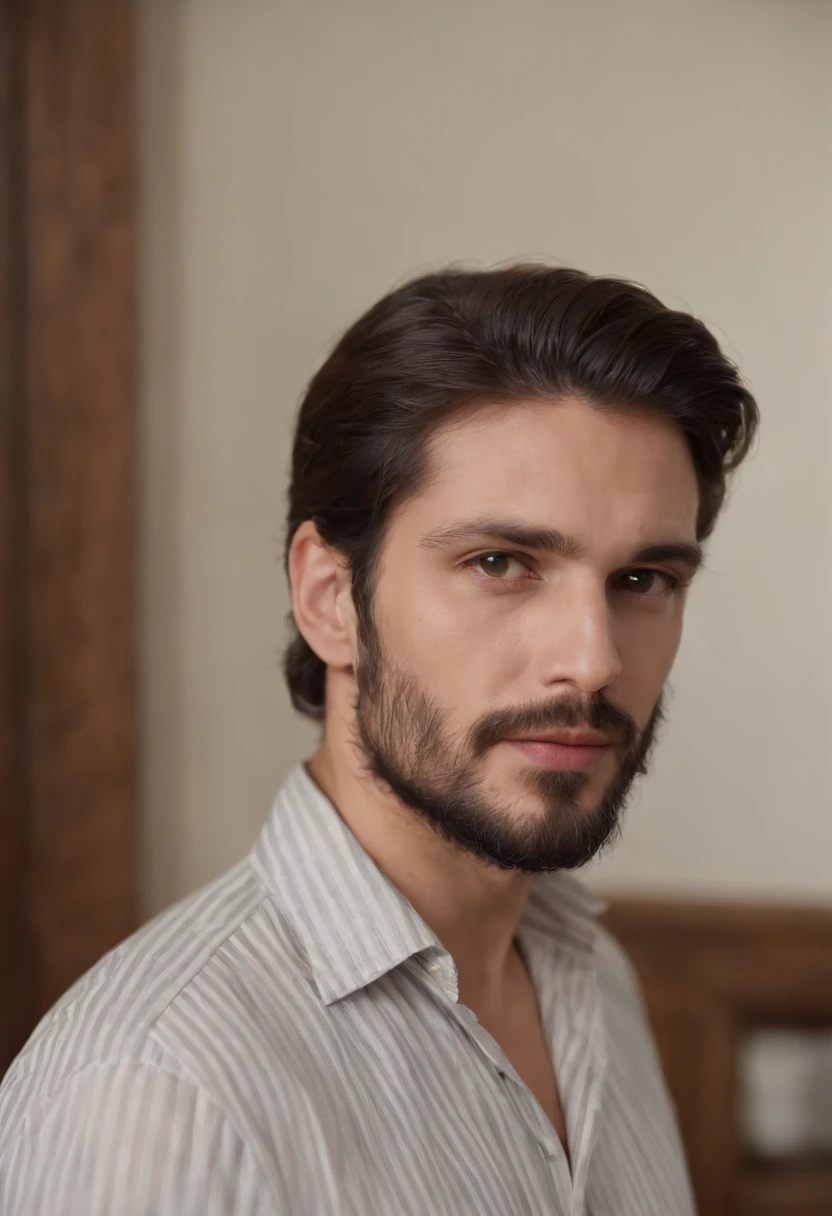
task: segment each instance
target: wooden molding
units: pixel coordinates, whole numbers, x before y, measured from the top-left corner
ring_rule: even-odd
[[[136,676],[135,668],[134,201],[129,0],[0,0],[0,969],[0,1074],[43,1014],[74,980],[135,926]],[[743,1034],[757,1026],[832,1026],[832,910],[613,898],[606,920],[639,972],[666,1075],[677,1106],[702,1216],[806,1216],[832,1211],[832,1177],[821,1170],[756,1171],[743,1153],[737,1115],[737,1048]]]
[[[6,1066],[38,1018],[71,983],[135,925],[135,612],[133,200],[130,17],[128,0],[0,0],[1,73],[0,124],[0,441],[4,461],[0,478],[0,816],[2,907],[0,1072]]]
[[[762,1166],[751,1161],[742,1143],[739,1110],[738,1054],[742,1036],[758,1028],[832,1028],[832,908],[666,900],[611,898],[605,922],[625,948],[639,975],[668,1084],[675,1101],[701,1216],[814,1216],[832,1211],[832,1164],[815,1169],[797,1162]]]

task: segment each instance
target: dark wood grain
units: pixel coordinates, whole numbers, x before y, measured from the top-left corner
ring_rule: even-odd
[[[820,1171],[783,1169],[777,1172],[762,1171],[740,1178],[737,1189],[737,1201],[734,1210],[736,1216],[829,1216],[832,1210],[829,1172]]]
[[[42,1012],[135,923],[135,643],[133,218],[131,72],[128,0],[0,0],[0,1072]],[[832,1026],[832,910],[615,899],[606,918],[639,972],[668,1082],[675,1098],[702,1216],[811,1216],[832,1211],[832,1178],[822,1170],[751,1168],[742,1150],[737,1119],[737,1049],[743,1034],[757,1026]]]
[[[25,683],[25,610],[20,590],[23,577],[25,510],[22,419],[19,404],[23,397],[24,361],[22,357],[25,324],[23,297],[26,260],[24,251],[23,216],[24,169],[22,155],[22,125],[23,75],[19,55],[23,17],[22,3],[0,0],[0,994],[0,1071],[33,1019],[33,960],[25,907],[25,875],[23,865],[26,853],[24,740],[22,736]]]
[[[832,1212],[832,1170],[808,1172],[788,1163],[752,1169],[742,1142],[738,1111],[738,1051],[743,1035],[759,1028],[780,1027],[797,1028],[832,1027],[832,908],[639,899],[613,899],[605,921],[627,951],[639,975],[668,1084],[676,1104],[701,1216],[796,1216],[800,1213]]]
[[[3,9],[4,58],[14,61],[15,104],[6,103],[0,147],[6,184],[0,202],[0,289],[9,314],[0,342],[14,343],[3,385],[2,421],[5,459],[0,507],[3,552],[0,638],[5,722],[3,760],[3,874],[13,876],[13,917],[2,955],[3,991],[19,990],[20,1010],[8,1012],[3,1065],[31,1024],[75,979],[134,926],[135,683],[133,289],[132,121],[129,6],[126,0],[35,0],[17,4],[6,2]]]

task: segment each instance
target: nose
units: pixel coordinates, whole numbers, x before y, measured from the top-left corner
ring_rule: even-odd
[[[542,677],[544,683],[551,684],[567,682],[588,695],[610,686],[621,673],[621,659],[614,634],[614,622],[604,587],[588,577],[575,580],[570,586],[560,585],[547,606],[546,620],[541,624],[539,637],[547,642],[543,653]]]

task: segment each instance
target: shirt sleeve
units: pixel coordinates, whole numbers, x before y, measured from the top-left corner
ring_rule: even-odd
[[[156,1066],[130,1061],[92,1064],[80,1070],[21,1117],[20,1126],[3,1129],[0,1157],[0,1210],[4,1216],[280,1216],[285,1211],[251,1147],[242,1140],[222,1110],[196,1085]]]

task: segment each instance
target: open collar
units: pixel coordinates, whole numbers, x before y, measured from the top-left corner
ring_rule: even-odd
[[[289,918],[306,951],[321,998],[327,1005],[363,988],[418,953],[446,954],[439,940],[408,901],[379,870],[301,762],[290,771],[251,853],[251,860],[266,887]],[[541,874],[534,885],[518,931],[532,930],[588,953],[594,949],[596,933],[595,918],[606,904],[571,874]]]
[[[419,952],[442,947],[435,936],[409,902],[380,871],[301,763],[290,772],[252,851],[252,861],[264,883],[290,919],[305,948],[322,1000],[328,1005],[360,989]]]

